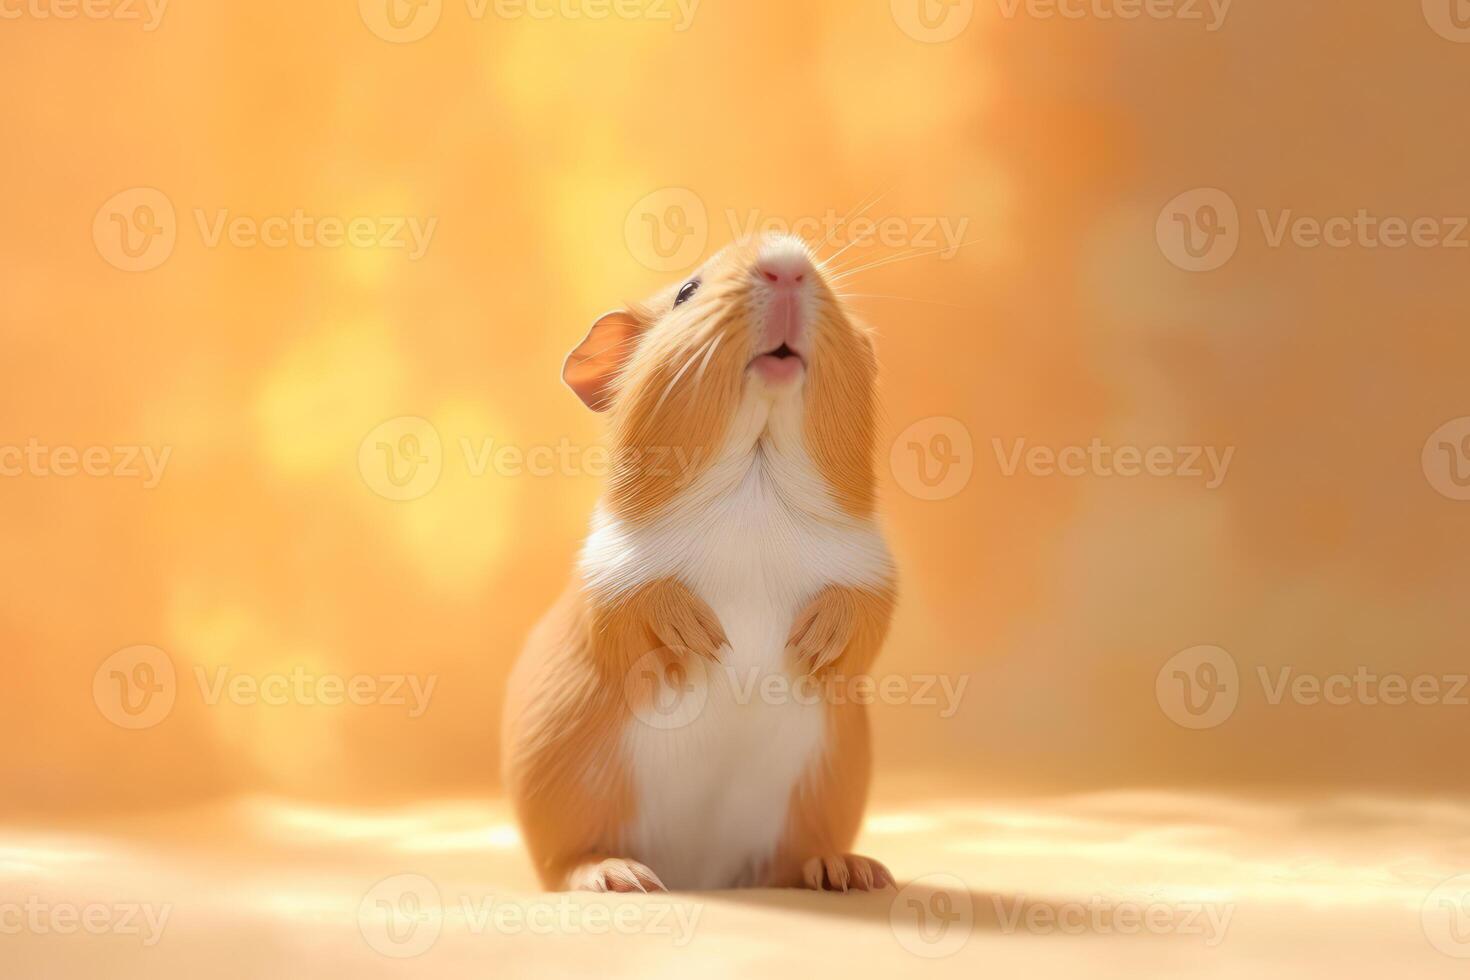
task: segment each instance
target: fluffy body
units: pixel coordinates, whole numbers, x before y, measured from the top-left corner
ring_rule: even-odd
[[[613,390],[599,386],[590,399],[611,409],[618,470],[597,512],[567,593],[533,633],[512,678],[504,741],[507,778],[529,848],[547,886],[606,890],[699,889],[767,885],[878,887],[890,880],[881,865],[847,854],[860,824],[869,771],[867,719],[861,704],[814,695],[868,670],[884,637],[893,599],[894,568],[872,507],[873,362],[871,345],[789,240],[732,249],[706,267],[702,310],[658,299],[618,328],[612,343],[626,347]],[[800,353],[800,370],[752,370],[752,365],[779,342]],[[764,287],[760,274],[802,275],[807,268],[811,285]],[[653,453],[681,463],[653,472]]]

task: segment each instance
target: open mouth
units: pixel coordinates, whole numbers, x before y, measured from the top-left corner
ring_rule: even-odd
[[[800,353],[783,342],[780,346],[757,356],[752,362],[752,367],[769,382],[781,382],[790,381],[802,375],[805,369],[805,359]]]

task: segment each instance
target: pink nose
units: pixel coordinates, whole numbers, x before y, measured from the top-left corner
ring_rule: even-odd
[[[800,286],[810,280],[813,270],[811,263],[804,250],[781,243],[764,248],[756,263],[757,274],[766,282],[779,288],[791,289]]]
[[[799,270],[761,266],[760,273],[766,281],[778,286],[787,287],[793,287],[805,282],[806,275],[805,271]]]

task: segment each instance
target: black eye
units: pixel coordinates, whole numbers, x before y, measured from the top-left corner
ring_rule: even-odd
[[[674,304],[676,308],[691,299],[699,289],[701,284],[698,279],[687,282],[680,290]]]

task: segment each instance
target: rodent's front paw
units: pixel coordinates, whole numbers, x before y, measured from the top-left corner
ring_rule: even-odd
[[[608,892],[662,892],[668,890],[655,873],[645,865],[628,859],[613,858],[601,860],[591,860],[573,869],[567,876],[567,889],[575,891]]]
[[[850,643],[854,630],[856,618],[855,604],[848,590],[837,587],[828,587],[820,592],[797,617],[787,640],[787,653],[808,673],[814,674],[836,661]]]
[[[846,892],[850,890],[867,891],[879,890],[894,885],[895,881],[891,873],[884,865],[876,860],[853,854],[813,857],[803,865],[803,884],[808,889]]]
[[[692,651],[712,661],[719,662],[721,649],[729,644],[719,619],[706,603],[680,582],[670,580],[661,584],[656,595],[649,597],[648,613],[652,630],[662,644],[667,647]]]

